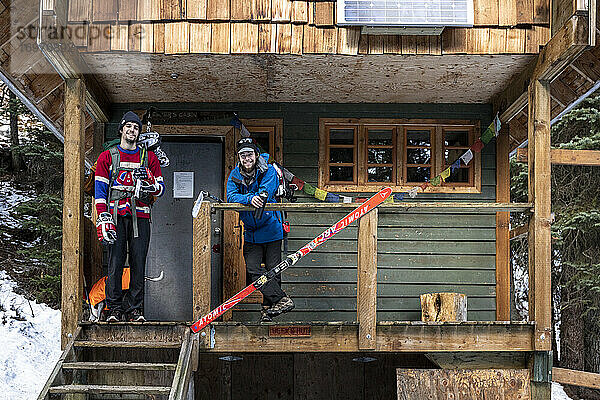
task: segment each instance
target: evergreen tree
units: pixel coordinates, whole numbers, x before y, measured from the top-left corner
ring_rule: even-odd
[[[556,165],[552,167],[551,181],[552,189],[552,208],[555,218],[552,228],[552,265],[553,297],[560,322],[560,367],[600,373],[600,175],[596,175],[600,170],[596,167]],[[560,148],[600,150],[600,95],[585,101],[576,109],[567,114],[556,124],[552,126],[551,135],[552,146]],[[511,193],[514,201],[527,201],[527,164],[518,164],[513,161],[511,165]],[[521,270],[527,270],[527,254],[522,243],[513,243],[513,266]],[[600,399],[599,391],[578,387],[568,387],[568,393],[575,398]],[[515,216],[516,220],[524,216]]]
[[[3,159],[0,163],[3,167],[3,180],[10,181],[12,187],[33,192],[32,198],[11,208],[11,216],[21,222],[19,227],[8,227],[0,224],[0,244],[13,254],[9,262],[2,265],[29,295],[54,307],[60,307],[62,215],[63,163],[63,147],[61,142],[40,123],[15,96],[0,105],[0,114],[5,122],[9,121],[11,130],[11,139],[8,143],[0,142],[0,155]],[[14,154],[18,155],[20,168],[14,168]],[[12,139],[12,132],[19,132],[18,145]],[[17,122],[17,128],[13,129],[13,122]],[[10,273],[16,270],[23,273],[18,274]]]

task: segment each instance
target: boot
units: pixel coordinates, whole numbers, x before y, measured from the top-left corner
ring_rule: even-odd
[[[281,299],[274,305],[266,311],[268,315],[272,318],[284,313],[291,311],[295,306],[293,300],[286,296]]]
[[[261,317],[260,322],[272,322],[272,318],[269,316],[268,311],[270,307],[268,306],[262,306],[260,313]]]

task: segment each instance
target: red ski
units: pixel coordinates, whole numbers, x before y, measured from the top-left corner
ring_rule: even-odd
[[[374,195],[348,214],[335,224],[327,229],[317,237],[293,254],[288,256],[283,261],[225,302],[207,314],[203,316],[190,327],[193,332],[197,333],[211,323],[220,316],[240,302],[256,290],[260,289],[263,285],[283,271],[296,263],[307,254],[342,230],[353,222],[357,220],[384,202],[392,194],[392,189],[388,186]]]

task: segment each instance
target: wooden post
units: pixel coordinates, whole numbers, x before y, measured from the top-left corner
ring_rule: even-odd
[[[510,215],[508,212],[496,212],[496,320],[502,320],[506,321],[510,320],[510,285],[511,279],[509,227]],[[496,156],[497,160],[496,165],[496,202],[510,202],[510,176],[509,153],[509,143],[508,128],[504,126],[496,140]]]
[[[376,349],[376,316],[377,294],[377,238],[378,210],[376,209],[359,220],[358,243],[357,294],[357,315],[359,326],[358,334],[359,350]]]
[[[197,320],[203,315],[210,311],[211,288],[211,226],[210,203],[206,201],[201,203],[200,209],[198,215],[193,222],[193,320]]]
[[[528,124],[529,155],[528,172],[529,201],[534,204],[534,211],[529,224],[529,235],[528,239],[529,253],[529,319],[535,321],[534,340],[534,349],[538,352],[549,352],[552,348],[551,278],[551,237],[550,224],[551,202],[551,181],[550,128],[551,111],[549,83],[535,80],[529,85]],[[540,400],[550,398],[551,384],[545,377],[549,375],[541,373],[542,379],[531,382],[531,400]],[[543,358],[536,356],[536,361]],[[542,367],[534,365],[534,369]]]
[[[422,321],[426,322],[461,321],[467,321],[467,298],[465,294],[453,293],[428,293],[420,295],[422,315]]]
[[[64,350],[69,340],[69,335],[74,334],[80,319],[83,295],[82,279],[83,255],[83,199],[84,161],[85,125],[84,119],[85,101],[85,85],[81,79],[67,79],[65,87],[64,120],[64,168],[62,258],[62,303],[61,346]]]
[[[529,85],[529,121],[528,125],[529,151],[529,201],[534,204],[534,211],[530,222],[529,239],[529,280],[530,284],[529,295],[529,319],[536,322],[535,341],[535,349],[539,351],[551,351],[552,325],[551,302],[551,240],[550,222],[551,214],[551,184],[550,139],[550,95],[548,83],[536,80]]]

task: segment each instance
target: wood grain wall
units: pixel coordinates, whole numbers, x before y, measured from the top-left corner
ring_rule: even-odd
[[[349,54],[513,54],[537,53],[540,45],[544,45],[549,39],[549,4],[547,0],[474,0],[474,28],[446,28],[442,36],[360,35],[360,27],[345,27],[336,25],[336,3],[324,1],[317,2],[278,0],[243,1],[239,0],[109,0],[94,1],[91,5],[83,0],[72,0],[69,5],[69,27],[82,31],[72,39],[80,48],[95,52],[112,50],[175,54],[180,53],[212,53]],[[111,35],[96,35],[108,26]]]
[[[495,214],[427,214],[410,212],[406,214],[381,212],[379,216],[378,245],[378,293],[377,320],[420,320],[419,294],[430,292],[455,291],[468,295],[468,320],[495,320]],[[178,104],[167,106],[175,109],[236,110],[242,119],[279,118],[284,120],[283,155],[284,166],[302,179],[316,186],[318,174],[318,140],[319,118],[438,118],[480,120],[482,127],[489,124],[491,117],[489,106],[481,105],[313,104],[247,104],[232,105],[205,105]],[[292,312],[278,317],[278,321],[356,321],[357,228],[352,225],[283,273],[283,287],[296,303],[296,309]],[[296,250],[319,234],[342,216],[334,213],[307,213],[293,212],[288,215],[292,228],[289,238],[289,250]],[[496,196],[495,147],[493,143],[482,151],[482,194],[419,194],[418,201],[451,200],[494,201]],[[240,304],[233,313],[233,321],[256,321],[258,317],[258,304]],[[119,118],[126,109],[140,109],[148,106],[136,105],[117,105],[114,117]],[[300,193],[300,201],[316,201]]]

